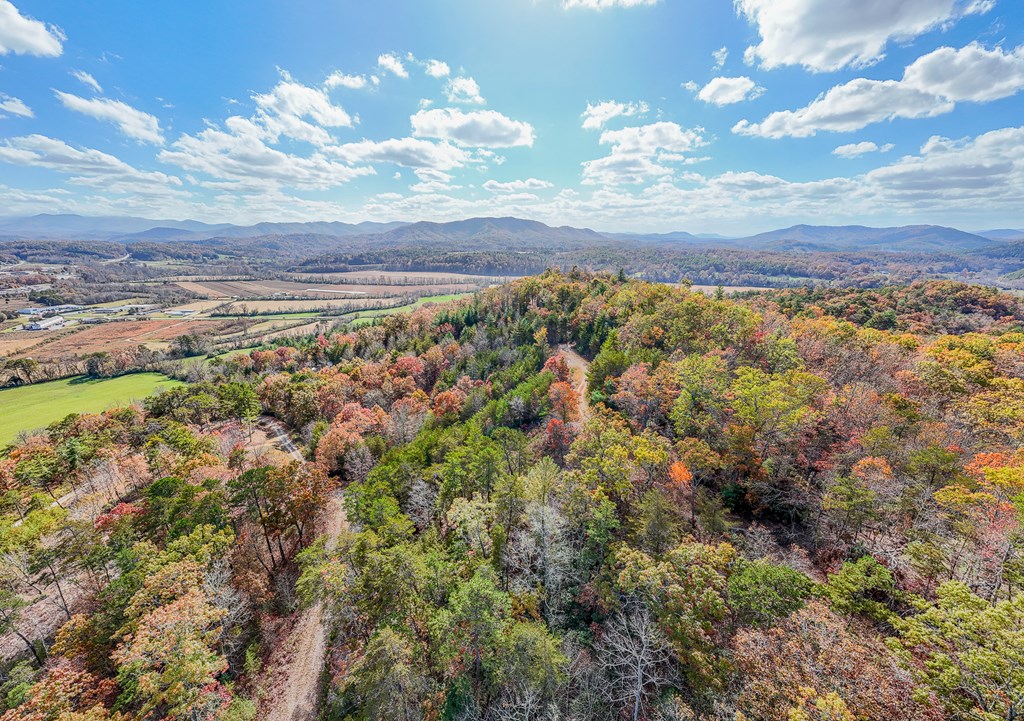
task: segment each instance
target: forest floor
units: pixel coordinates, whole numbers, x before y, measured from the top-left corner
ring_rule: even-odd
[[[572,371],[572,386],[579,395],[580,399],[579,409],[580,413],[580,422],[584,423],[590,419],[592,414],[587,387],[587,377],[591,363],[577,353],[571,346],[563,345],[558,348],[560,353]]]

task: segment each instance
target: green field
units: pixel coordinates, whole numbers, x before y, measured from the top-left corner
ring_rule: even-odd
[[[21,431],[42,428],[72,413],[97,412],[141,399],[157,391],[172,388],[182,384],[159,373],[137,373],[109,379],[88,379],[80,377],[0,390],[0,448],[13,442]]]
[[[472,293],[453,294],[430,296],[423,297],[410,304],[395,307],[355,311],[348,315],[354,316],[350,324],[355,327],[371,323],[374,318],[405,312],[409,312],[418,308],[427,303],[443,303],[471,296]]]

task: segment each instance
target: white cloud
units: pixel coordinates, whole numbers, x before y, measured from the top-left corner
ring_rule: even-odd
[[[583,163],[583,185],[602,185],[637,184],[653,179],[670,177],[675,173],[668,164],[688,161],[687,153],[706,144],[702,135],[703,129],[685,129],[675,123],[665,121],[641,126],[627,127],[620,130],[602,132],[599,143],[613,146],[610,155]]]
[[[460,145],[482,147],[505,147],[532,146],[534,139],[534,129],[529,123],[513,120],[495,111],[485,110],[466,112],[453,108],[421,110],[411,117],[414,136],[449,140]]]
[[[554,187],[552,183],[534,178],[530,178],[523,180],[516,180],[505,182],[499,182],[492,179],[487,181],[483,184],[483,188],[493,193],[518,193],[526,191],[531,191],[547,189]]]
[[[46,57],[56,57],[62,54],[62,45],[66,37],[59,28],[22,15],[9,0],[0,0],[0,56],[12,53],[19,55],[25,54]]]
[[[959,101],[986,102],[1013,95],[1024,87],[1024,46],[1008,52],[998,48],[988,50],[973,43],[959,50],[943,47],[919,58],[906,69],[901,80],[874,80],[859,78],[832,88],[802,109],[773,112],[758,124],[743,119],[732,128],[734,133],[772,138],[812,136],[819,131],[853,131],[883,120],[929,117],[951,112]]]
[[[142,142],[160,144],[164,142],[158,119],[154,116],[139,110],[123,102],[104,98],[88,99],[75,95],[55,90],[56,97],[69,109],[98,119],[116,124],[124,135]]]
[[[831,154],[848,159],[858,157],[865,154],[878,152],[879,153],[885,153],[891,151],[895,146],[891,143],[880,146],[873,142],[865,141],[864,142],[842,145],[833,150]]]
[[[20,99],[2,94],[0,94],[0,113],[8,113],[22,117],[29,118],[35,117],[33,111]]]
[[[450,73],[450,68],[447,63],[439,60],[429,60],[426,64],[426,73],[432,77],[436,78],[447,77]]]
[[[814,136],[819,131],[841,132],[858,130],[870,124],[893,118],[918,118],[935,116],[949,112],[956,106],[953,102],[936,97],[930,93],[915,89],[894,80],[880,81],[859,78],[842,85],[834,87],[807,106],[795,111],[780,111],[772,113],[759,123],[742,120],[733,127],[733,133],[771,138]]]
[[[343,73],[339,71],[335,71],[328,76],[324,83],[325,88],[330,89],[341,87],[358,90],[364,88],[368,83],[367,78],[363,75],[352,75]]]
[[[757,98],[764,92],[764,88],[757,86],[755,82],[747,77],[742,76],[738,77],[715,77],[697,92],[697,98],[704,102],[720,106],[737,103]],[[693,89],[692,85],[686,84],[687,89]]]
[[[117,180],[136,185],[181,186],[181,179],[158,172],[141,171],[113,156],[94,149],[83,149],[75,148],[60,140],[37,134],[5,140],[0,147],[0,162],[45,168],[76,176],[73,180],[81,180],[87,185],[96,180],[106,185]]]
[[[663,121],[642,126],[627,127],[620,130],[608,130],[601,134],[600,143],[613,145],[613,152],[626,153],[634,153],[650,155],[659,150],[671,153],[686,153],[705,144],[702,134],[702,129],[685,129],[675,123]]]
[[[580,8],[600,10],[616,7],[623,7],[628,8],[642,6],[651,6],[657,4],[660,0],[563,0],[562,5],[566,9],[576,8]]]
[[[380,141],[363,140],[326,149],[327,153],[350,164],[384,162],[412,168],[422,168],[446,170],[461,167],[470,162],[471,158],[467,152],[447,142],[437,143],[417,138],[403,138]]]
[[[724,46],[713,52],[712,56],[715,61],[713,68],[715,70],[721,69],[726,63],[729,53],[728,48]]]
[[[78,70],[71,70],[70,74],[74,77],[97,93],[103,93],[103,89],[96,79],[90,74],[84,71]]]
[[[322,146],[332,142],[332,137],[326,128],[352,127],[356,121],[341,107],[331,102],[326,90],[310,87],[294,81],[288,73],[282,73],[282,79],[269,93],[253,95],[253,99],[259,108],[258,120],[275,142],[280,135]]]
[[[957,206],[978,210],[984,207],[1013,207],[1019,214],[1020,202],[1020,188],[1024,187],[1024,126],[991,131],[974,138],[957,140],[936,136],[925,142],[918,156],[905,156],[893,164],[871,171],[864,176],[867,183],[875,187],[892,202],[902,201],[920,210],[930,207],[939,210]]]
[[[450,184],[453,178],[451,174],[438,169],[426,168],[421,168],[414,171],[420,182],[410,186],[410,190],[416,193],[443,193],[461,189],[463,186]]]
[[[589,130],[599,130],[608,122],[617,117],[642,116],[650,110],[646,102],[632,103],[623,103],[612,101],[604,101],[595,105],[588,103],[586,110],[582,114],[583,121],[582,128]]]
[[[469,77],[456,77],[449,81],[445,90],[448,101],[455,103],[478,104],[484,104],[485,100],[481,95],[479,86],[473,78]]]
[[[409,74],[401,60],[395,54],[383,54],[378,57],[378,67],[382,70],[393,74],[401,78],[408,78]]]
[[[962,48],[941,47],[917,60],[905,69],[903,84],[955,101],[987,102],[1010,96],[1024,88],[1024,44],[1009,52],[999,48],[987,49],[977,43],[973,42]]]
[[[865,66],[880,60],[890,40],[908,40],[965,15],[987,11],[993,3],[981,0],[893,0],[867,2],[860,0],[734,0],[737,11],[757,26],[761,41],[748,48],[745,57],[750,63],[758,60],[765,69],[788,65],[801,65],[812,71],[833,71],[849,66]]]
[[[327,189],[366,175],[376,174],[372,167],[354,167],[332,161],[319,151],[307,157],[286,153],[267,145],[267,131],[255,121],[233,115],[225,121],[225,129],[213,126],[193,135],[183,135],[166,150],[160,152],[158,158],[163,162],[176,165],[188,171],[203,173],[214,178],[243,184],[247,187],[275,187],[278,183],[304,189]]]

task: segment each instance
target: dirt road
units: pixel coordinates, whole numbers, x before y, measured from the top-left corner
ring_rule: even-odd
[[[572,385],[580,397],[580,421],[584,423],[591,418],[592,414],[587,387],[587,376],[591,363],[577,353],[571,346],[561,345],[558,352],[566,361],[572,372]]]
[[[287,637],[276,650],[267,666],[270,671],[264,679],[264,694],[259,717],[265,721],[312,721],[317,718],[317,708],[328,649],[328,618],[321,603],[300,612]],[[338,536],[348,526],[341,493],[333,495],[324,511],[322,525],[328,548],[332,548]]]
[[[280,450],[288,454],[295,460],[302,462],[305,460],[301,452],[289,436],[286,426],[279,420],[270,416],[261,416],[257,423],[257,425],[265,429],[274,441],[274,445]]]

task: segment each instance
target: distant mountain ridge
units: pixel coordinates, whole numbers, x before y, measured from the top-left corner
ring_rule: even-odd
[[[252,238],[271,235],[312,234],[340,237],[385,232],[406,224],[396,222],[390,223],[364,222],[357,224],[338,222],[266,222],[248,226],[228,224],[209,224],[192,220],[156,220],[134,217],[97,217],[68,214],[41,214],[32,217],[0,219],[0,234],[24,239],[105,240],[127,243],[138,241],[200,241],[215,238]]]
[[[105,240],[129,244],[139,242],[187,242],[221,246],[253,239],[259,247],[280,247],[286,240],[310,242],[310,252],[323,252],[337,248],[339,238],[362,247],[439,247],[459,251],[567,249],[614,244],[709,247],[800,252],[870,251],[971,253],[991,251],[1004,243],[1024,238],[1024,231],[996,230],[973,233],[938,225],[914,225],[880,228],[856,225],[842,226],[799,225],[740,238],[677,231],[666,233],[603,233],[591,229],[567,226],[553,227],[534,220],[511,217],[481,217],[449,222],[365,222],[354,224],[334,221],[292,222],[267,222],[246,226],[204,223],[191,220],[152,220],[134,217],[97,217],[43,214],[29,217],[0,219],[0,238],[23,240]]]
[[[818,251],[869,250],[899,252],[927,252],[976,251],[991,247],[998,242],[985,237],[948,227],[932,225],[916,225],[881,228],[862,226],[820,226],[798,225],[789,228],[767,232],[736,240],[735,244],[775,250]]]
[[[993,240],[1005,241],[1024,240],[1024,229],[990,229],[992,230],[977,231],[975,234]]]

